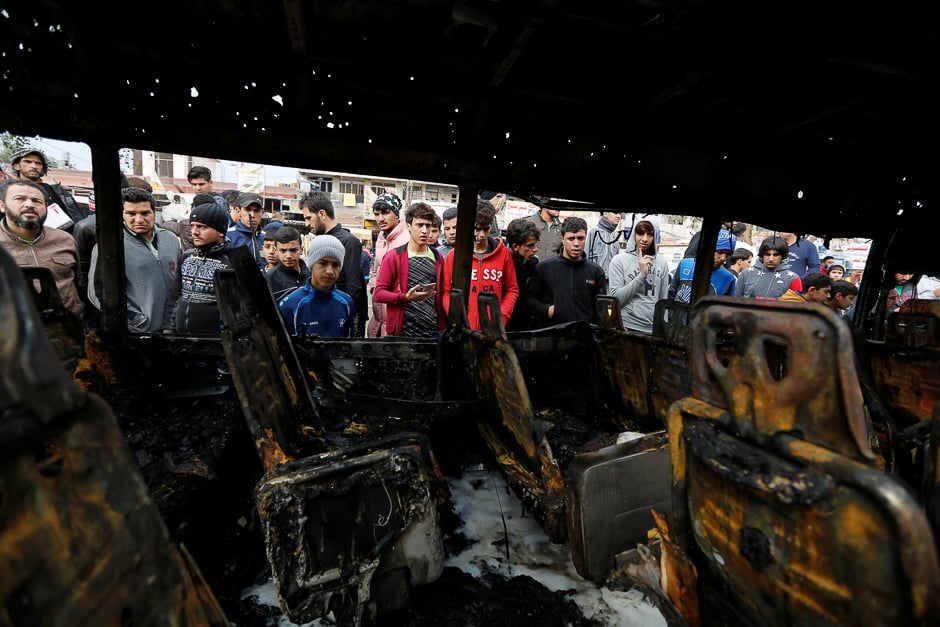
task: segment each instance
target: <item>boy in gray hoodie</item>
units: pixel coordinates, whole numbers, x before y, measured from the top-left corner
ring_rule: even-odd
[[[611,260],[609,268],[609,294],[617,298],[621,309],[621,314],[624,326],[627,330],[648,335],[652,334],[655,305],[657,301],[667,297],[670,278],[668,261],[656,255],[655,243],[659,226],[659,217],[647,214],[628,214],[627,218],[635,220],[627,246]]]
[[[762,241],[758,250],[758,257],[754,264],[740,273],[737,279],[734,296],[739,297],[748,297],[765,300],[778,300],[789,288],[796,292],[802,292],[802,282],[800,276],[791,270],[788,262],[789,246],[782,237],[768,237]]]

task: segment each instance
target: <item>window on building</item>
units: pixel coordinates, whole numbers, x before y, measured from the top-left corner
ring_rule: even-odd
[[[357,196],[362,196],[364,192],[364,185],[362,182],[348,181],[341,181],[339,185],[339,192],[345,194],[353,194]]]
[[[157,152],[155,155],[155,170],[158,177],[163,178],[173,178],[173,153],[163,153]]]
[[[370,186],[374,194],[378,196],[387,192],[386,186],[382,185],[374,184]]]
[[[316,190],[327,193],[332,193],[333,189],[333,182],[332,178],[326,177],[309,177],[308,181],[313,185],[313,189]]]
[[[431,201],[440,201],[440,189],[432,187],[427,187],[425,191],[425,196],[426,200]]]

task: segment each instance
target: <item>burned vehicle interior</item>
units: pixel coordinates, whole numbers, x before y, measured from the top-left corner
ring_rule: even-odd
[[[100,325],[87,330],[65,311],[48,269],[18,266],[0,249],[0,312],[3,326],[0,437],[0,623],[14,625],[95,624],[250,624],[238,597],[249,579],[270,570],[284,616],[300,624],[331,614],[338,624],[380,624],[441,575],[454,514],[446,478],[468,464],[486,464],[501,473],[552,542],[567,543],[578,574],[590,581],[637,586],[657,602],[671,624],[935,624],[940,620],[939,301],[915,299],[888,316],[884,307],[897,271],[940,276],[933,232],[938,164],[933,21],[928,6],[800,2],[770,7],[745,3],[426,1],[313,3],[145,2],[125,7],[121,26],[105,28],[87,4],[45,0],[0,11],[0,66],[8,90],[0,105],[3,132],[84,142],[92,149],[103,291]],[[709,264],[722,221],[732,219],[821,238],[864,237],[872,242],[851,326],[825,307],[707,296],[707,274],[696,275],[693,305],[660,301],[652,337],[626,332],[612,298],[598,297],[594,320],[507,334],[495,296],[480,294],[481,331],[471,330],[465,314],[473,231],[459,231],[448,327],[438,340],[290,338],[251,258],[234,250],[235,267],[215,276],[225,330],[217,337],[127,333],[120,191],[122,147],[277,165],[384,174],[459,184],[458,221],[471,224],[480,190],[497,190],[545,207],[583,211],[647,211],[704,218],[697,265]]]

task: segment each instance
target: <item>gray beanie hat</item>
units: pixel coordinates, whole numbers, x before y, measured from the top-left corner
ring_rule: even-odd
[[[345,253],[345,249],[341,242],[334,236],[326,234],[315,236],[309,245],[306,262],[310,269],[320,260],[327,257],[336,259],[340,265],[341,270]]]
[[[192,210],[189,218],[191,222],[199,222],[216,230],[223,234],[227,232],[230,218],[229,213],[218,204],[214,202],[196,205]]]

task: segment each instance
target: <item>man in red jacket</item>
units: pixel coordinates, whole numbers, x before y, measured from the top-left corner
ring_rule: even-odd
[[[474,248],[471,260],[471,272],[469,292],[468,317],[471,329],[481,330],[478,305],[478,295],[482,292],[493,292],[498,296],[503,324],[508,323],[519,295],[515,267],[511,253],[501,240],[488,236],[495,217],[495,210],[489,202],[478,200],[474,230]],[[445,260],[441,294],[449,294],[452,282],[455,255],[448,255]],[[449,312],[449,298],[445,298],[443,304],[445,311]]]

